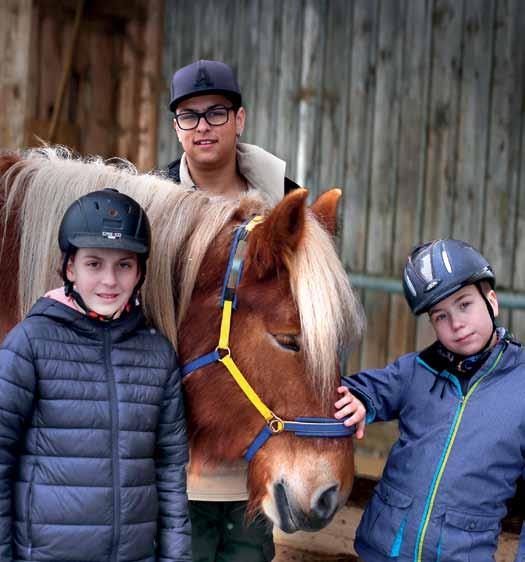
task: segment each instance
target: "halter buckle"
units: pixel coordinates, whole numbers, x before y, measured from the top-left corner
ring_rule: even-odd
[[[274,414],[274,417],[267,421],[267,425],[270,430],[272,434],[276,434],[280,433],[285,430],[284,429],[284,424],[283,420],[278,417]]]
[[[216,352],[218,353],[219,357],[219,361],[223,362],[222,361],[226,358],[231,356],[231,351],[229,347],[224,348],[218,347],[216,347]]]

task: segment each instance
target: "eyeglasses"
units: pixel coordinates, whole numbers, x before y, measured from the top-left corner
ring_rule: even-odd
[[[225,107],[219,106],[207,109],[205,112],[199,112],[191,110],[184,111],[175,115],[175,119],[180,129],[185,130],[191,130],[197,128],[201,118],[204,118],[210,126],[221,126],[228,122],[229,116],[229,111],[234,109],[234,107]]]

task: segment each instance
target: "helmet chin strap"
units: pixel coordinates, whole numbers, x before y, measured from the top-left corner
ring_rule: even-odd
[[[491,304],[488,299],[484,292],[480,282],[478,280],[475,284],[487,308],[490,317],[492,322],[492,330],[490,335],[487,341],[482,349],[477,353],[482,353],[489,348],[497,328],[495,320],[494,311]]]

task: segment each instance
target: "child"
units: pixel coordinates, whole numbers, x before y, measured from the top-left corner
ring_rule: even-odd
[[[23,560],[118,562],[191,561],[191,551],[186,492],[185,467],[188,457],[185,422],[176,353],[166,339],[146,324],[137,296],[145,275],[150,242],[149,224],[145,213],[134,200],[112,189],[104,189],[81,197],[68,208],[60,225],[59,242],[63,255],[64,288],[56,289],[37,301],[27,317],[7,335],[0,350],[0,561]]]
[[[476,250],[464,242],[447,239],[423,244],[414,250],[406,263],[403,279],[405,297],[415,315],[427,312],[438,341],[420,353],[408,353],[384,368],[365,371],[343,379],[343,386],[337,390],[344,396],[336,403],[336,418],[353,415],[346,423],[363,425],[366,405],[367,421],[399,419],[400,436],[390,452],[384,472],[366,509],[356,534],[355,548],[365,562],[407,561],[493,562],[502,519],[506,513],[506,502],[515,492],[516,481],[525,473],[525,408],[523,404],[525,389],[525,359],[522,349],[504,328],[496,328],[494,320],[498,313],[498,303],[494,289],[495,278],[489,263]],[[522,535],[519,560],[525,555],[525,543]]]

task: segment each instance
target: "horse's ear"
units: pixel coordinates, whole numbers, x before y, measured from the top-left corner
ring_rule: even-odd
[[[308,195],[308,189],[297,189],[288,194],[272,211],[265,219],[263,223],[255,228],[249,239],[249,268],[258,278],[262,278],[285,263],[287,257],[293,254],[302,238],[304,233],[306,200]]]
[[[342,195],[342,191],[338,187],[322,193],[312,205],[310,209],[317,219],[333,237],[335,235],[337,228],[337,205]]]

